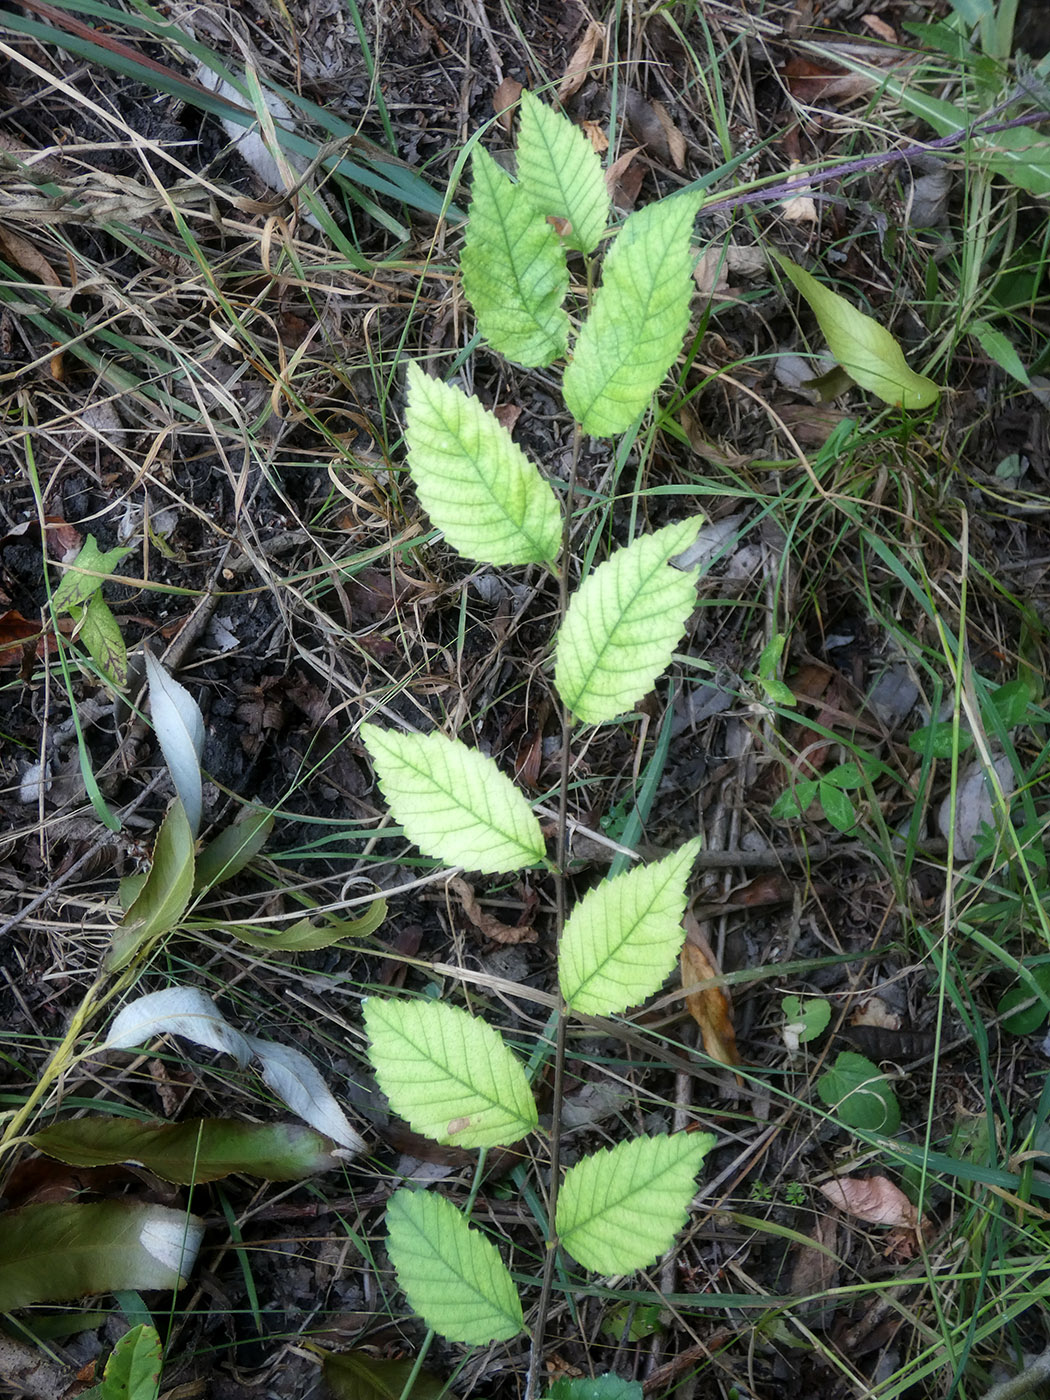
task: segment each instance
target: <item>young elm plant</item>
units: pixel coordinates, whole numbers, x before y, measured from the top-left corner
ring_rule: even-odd
[[[568,254],[591,258],[605,234],[611,208],[600,162],[584,137],[566,118],[523,93],[516,182],[480,147],[474,152],[470,221],[462,261],[464,289],[487,343],[520,366],[538,367],[569,357]],[[541,564],[558,573],[565,599],[567,521],[572,515],[572,481],[563,500],[490,411],[475,398],[409,364],[406,422],[408,464],[421,502],[450,545],[470,561],[499,565]],[[700,196],[684,193],[630,214],[605,251],[601,281],[572,348],[561,385],[580,434],[614,436],[635,425],[681,350],[688,324],[693,258],[690,241]],[[564,607],[553,645],[555,684],[564,707],[566,741],[572,724],[602,725],[628,714],[668,666],[694,605],[697,572],[672,563],[694,540],[701,521],[695,515],[641,536],[594,569]],[[374,1071],[392,1106],[415,1130],[441,1143],[481,1149],[514,1144],[537,1128],[537,1109],[524,1067],[491,1025],[449,1004],[371,997],[363,1010]],[[540,825],[527,800],[491,759],[450,736],[403,734],[368,722],[361,731],[385,797],[408,838],[428,857],[488,874],[549,865]],[[583,1267],[605,1275],[626,1274],[654,1263],[685,1222],[698,1168],[714,1140],[708,1133],[637,1136],[585,1158],[561,1175],[552,1135],[552,1230],[562,1248]],[[658,990],[682,947],[686,883],[700,845],[694,838],[661,860],[606,880],[571,909],[558,941],[560,1046],[567,1016],[618,1014]],[[408,1302],[431,1328],[453,1341],[477,1345],[515,1336],[525,1324],[516,1287],[496,1247],[438,1192],[405,1188],[393,1193],[387,1215],[390,1254]]]

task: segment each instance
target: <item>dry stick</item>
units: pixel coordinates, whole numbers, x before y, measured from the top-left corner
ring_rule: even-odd
[[[1024,1371],[1013,1378],[992,1386],[980,1400],[1020,1400],[1035,1388],[1050,1379],[1050,1348],[1046,1348]]]
[[[535,1400],[543,1367],[545,1330],[558,1251],[556,1220],[559,1187],[562,1103],[567,1021],[565,1002],[559,991],[557,995],[553,1094],[550,1139],[550,1182],[548,1192],[547,1243],[541,1290],[532,1331],[532,1339],[524,1400]],[[566,876],[568,849],[568,798],[570,771],[572,721],[567,705],[561,702],[561,748],[556,846],[555,892],[556,898],[556,946],[560,944],[566,918]],[[564,621],[569,601],[568,584],[574,496],[583,430],[575,424],[571,466],[565,495],[559,585],[559,620]]]

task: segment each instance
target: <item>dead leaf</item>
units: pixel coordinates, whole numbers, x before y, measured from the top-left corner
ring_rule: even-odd
[[[605,33],[605,26],[593,20],[589,23],[583,37],[569,58],[565,73],[556,93],[558,100],[563,103],[575,94],[583,85],[590,73],[599,40],[603,38]]]
[[[0,226],[0,250],[6,259],[39,279],[42,284],[48,287],[59,288],[63,286],[56,272],[31,241],[7,227]]]
[[[670,155],[667,137],[654,107],[637,89],[626,87],[624,91],[624,115],[628,127],[637,142],[646,149],[647,155],[664,164],[669,163]]]
[[[457,895],[467,919],[486,937],[497,943],[508,945],[537,942],[538,938],[537,930],[529,924],[512,926],[503,923],[483,910],[476,898],[473,887],[459,876],[449,880],[449,888]]]
[[[524,86],[513,77],[505,77],[494,92],[492,100],[492,105],[500,125],[508,136],[511,134],[514,116],[514,109],[520,98]]]
[[[850,1022],[851,1026],[864,1026],[882,1028],[897,1031],[901,1026],[901,1017],[888,1006],[886,1002],[876,995],[870,995],[859,1002]]]
[[[493,410],[495,418],[508,433],[512,433],[523,410],[521,405],[505,403],[498,406]]]
[[[875,15],[867,14],[861,17],[861,23],[879,38],[890,44],[898,43],[894,29],[887,22]]]
[[[633,165],[636,156],[641,155],[641,147],[635,147],[621,155],[607,170],[605,175],[606,185],[614,205],[623,212],[628,212],[633,209],[644,179],[644,168],[643,164]]]
[[[809,1236],[814,1244],[799,1247],[791,1272],[788,1286],[789,1292],[795,1295],[809,1296],[811,1300],[804,1313],[811,1326],[826,1326],[833,1305],[825,1300],[824,1296],[839,1283],[839,1261],[837,1257],[838,1239],[838,1225],[832,1215],[818,1215]]]
[[[683,134],[673,121],[664,104],[658,101],[653,101],[652,107],[664,131],[671,163],[675,169],[680,171],[684,169],[687,151],[687,143]]]
[[[609,146],[607,133],[604,126],[592,120],[586,120],[580,125],[595,152],[600,155],[604,155]]]
[[[820,1184],[819,1189],[829,1202],[851,1216],[870,1224],[883,1225],[915,1231],[919,1223],[916,1208],[902,1191],[885,1177],[876,1176],[871,1178],[840,1177]]]
[[[791,96],[803,104],[811,104],[823,101],[848,101],[871,92],[876,84],[873,78],[846,70],[833,63],[821,64],[797,55],[789,61],[781,71]]]
[[[700,1028],[704,1051],[713,1059],[728,1066],[736,1066],[743,1063],[737,1048],[730,999],[725,988],[717,985],[695,988],[697,984],[720,976],[711,955],[698,945],[698,938],[706,943],[695,920],[686,915],[686,925],[688,936],[681,953],[681,976],[687,1008]]]
[[[717,292],[721,292],[729,288],[728,265],[724,249],[717,244],[708,247],[698,260],[693,272],[694,280],[698,289],[703,296],[710,298]]]
[[[804,176],[789,175],[786,183],[793,186],[797,185],[799,190],[797,194],[785,200],[781,206],[783,217],[789,221],[799,223],[807,222],[816,223],[818,218],[816,204],[812,194],[812,187],[806,183]],[[801,162],[792,162],[791,169],[797,169]]]

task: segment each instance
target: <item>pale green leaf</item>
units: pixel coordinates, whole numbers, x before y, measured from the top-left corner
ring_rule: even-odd
[[[616,1014],[654,994],[673,969],[684,937],[681,923],[686,901],[686,882],[701,845],[697,838],[659,862],[634,868],[592,888],[574,908],[565,925],[559,949],[559,980],[563,996],[571,1009],[584,1014],[603,1015]]]
[[[940,391],[933,381],[912,371],[905,361],[901,348],[890,332],[793,262],[774,252],[773,256],[814,312],[832,353],[859,386],[874,394],[888,404],[910,410],[926,409],[936,401]]]
[[[156,1329],[146,1324],[140,1324],[127,1332],[117,1343],[106,1364],[101,1391],[101,1400],[156,1400],[159,1390],[162,1367],[162,1347],[160,1337]]]
[[[482,147],[476,147],[472,157],[472,201],[461,261],[464,293],[473,308],[481,335],[500,353],[523,366],[546,366],[566,353],[570,320],[562,307],[569,285],[566,257],[556,233],[521,184],[516,184]]]
[[[697,1170],[716,1140],[711,1134],[678,1133],[669,1135],[631,1139],[587,1157],[567,1172],[558,1196],[556,1230],[563,1247],[583,1266],[603,1275],[627,1274],[650,1265],[670,1247],[675,1235],[686,1222]]]
[[[112,944],[106,960],[106,970],[112,972],[127,965],[138,951],[176,927],[188,907],[193,891],[195,865],[193,836],[181,801],[176,798],[162,823],[154,848],[152,865],[143,887],[114,932]]]
[[[207,1182],[240,1172],[275,1181],[294,1180],[332,1169],[338,1162],[331,1152],[332,1143],[319,1133],[296,1124],[260,1124],[227,1119],[208,1118],[169,1123],[94,1115],[48,1126],[28,1139],[38,1150],[65,1163],[80,1167],[97,1167],[135,1160],[166,1181],[184,1184]]]
[[[194,838],[199,830],[203,810],[200,760],[204,741],[204,724],[199,705],[190,692],[155,659],[147,648],[144,653],[153,726],[178,795],[182,801]]]
[[[128,669],[126,649],[119,625],[100,591],[95,591],[86,605],[77,634],[79,640],[105,676],[119,689],[127,685]]]
[[[559,694],[571,712],[584,723],[600,723],[626,713],[645,696],[671,660],[695,601],[697,570],[678,570],[668,562],[695,538],[701,521],[693,518],[664,527],[618,550],[586,579],[571,600],[555,643],[555,681]]]
[[[496,417],[473,396],[429,376],[410,361],[407,373],[406,435],[409,465],[422,505],[456,551],[477,562],[506,565],[554,561],[561,541],[561,510],[555,492]]]
[[[401,734],[369,724],[361,727],[361,736],[373,760],[384,796],[407,836],[426,856],[483,873],[509,872],[544,861],[545,851],[541,828],[528,803],[494,761],[454,739],[435,733],[425,736]]]
[[[795,1047],[817,1039],[826,1029],[831,1017],[831,1005],[822,998],[808,998],[804,1001],[794,995],[782,997],[781,1007],[787,1022],[784,1032],[786,1039],[790,1038]]]
[[[595,436],[611,436],[629,429],[645,408],[679,354],[689,322],[693,262],[690,240],[700,196],[677,196],[650,205],[628,216],[605,259],[601,286],[574,348],[573,358],[563,377],[564,401],[585,432]]]
[[[401,1189],[394,1193],[387,1207],[388,1247],[400,1286],[413,1310],[434,1330],[450,1340],[471,1346],[515,1337],[523,1327],[522,1309],[513,1281],[494,1244],[466,1221],[450,1202],[430,1192]]]
[[[77,556],[67,568],[54,591],[52,601],[56,612],[70,612],[79,605],[86,604],[101,587],[104,580],[112,574],[118,564],[130,551],[130,547],[117,547],[108,551],[101,551],[93,535],[88,535]]]
[[[193,1267],[203,1235],[203,1222],[184,1212],[157,1205],[117,1200],[94,1203],[37,1204],[0,1214],[0,1313],[42,1302],[54,1302],[124,1290],[174,1289],[182,1287]]]
[[[969,325],[968,331],[978,342],[987,355],[1006,372],[1027,388],[1030,384],[1030,378],[1013,344],[1004,333],[984,320],[976,320]]]
[[[234,823],[227,827],[205,847],[196,860],[194,888],[199,892],[231,879],[243,870],[264,847],[274,826],[274,817],[272,813],[258,808],[244,807]]]
[[[521,95],[520,126],[517,148],[518,180],[542,214],[566,220],[570,229],[563,235],[566,245],[588,255],[596,248],[605,231],[611,205],[601,161],[585,134],[564,115],[524,90]]]
[[[371,1042],[369,1054],[378,1082],[393,1108],[415,1131],[441,1143],[473,1148],[508,1145],[517,1141],[537,1126],[537,1109],[521,1063],[505,1044],[497,1031],[486,1022],[448,1004],[414,1000],[370,998],[364,1004],[364,1022]]]
[[[821,1099],[842,1122],[849,1127],[892,1135],[897,1132],[901,1121],[899,1104],[887,1079],[873,1062],[855,1052],[840,1052],[833,1065],[817,1080],[817,1089]]]

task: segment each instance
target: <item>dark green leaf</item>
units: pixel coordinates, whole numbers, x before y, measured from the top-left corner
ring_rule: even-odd
[[[272,813],[254,808],[246,807],[235,822],[212,840],[197,858],[194,885],[196,891],[206,890],[232,878],[245,868],[263,848],[273,829],[274,819]]]
[[[215,1118],[169,1123],[103,1116],[91,1116],[53,1125],[35,1134],[30,1141],[41,1151],[67,1164],[84,1167],[101,1166],[136,1160],[165,1180],[185,1185],[216,1180],[239,1171],[273,1181],[295,1180],[328,1170],[337,1165],[329,1138],[299,1124],[257,1124]]]
[[[400,1400],[415,1364],[413,1360],[392,1360],[374,1356],[362,1350],[356,1349],[345,1353],[322,1352],[322,1368],[325,1381],[336,1400]],[[420,1370],[405,1400],[439,1400],[448,1389],[439,1378],[427,1370]]]
[[[154,849],[153,864],[143,888],[114,932],[112,945],[105,966],[110,973],[126,966],[139,949],[173,929],[182,917],[192,896],[194,876],[194,841],[182,802],[176,799],[162,824]]]
[[[817,1090],[822,1100],[847,1127],[893,1135],[900,1126],[900,1109],[896,1098],[886,1078],[870,1060],[853,1052],[841,1052],[832,1067],[817,1080]]]
[[[156,1205],[117,1200],[87,1204],[68,1203],[34,1205],[0,1214],[0,1313],[33,1305],[123,1290],[173,1289],[182,1286],[195,1261],[203,1233],[203,1223],[187,1213]]]
[[[642,1400],[643,1391],[640,1383],[623,1379],[613,1374],[605,1374],[593,1378],[583,1377],[560,1377],[554,1381],[549,1392],[548,1400]]]

